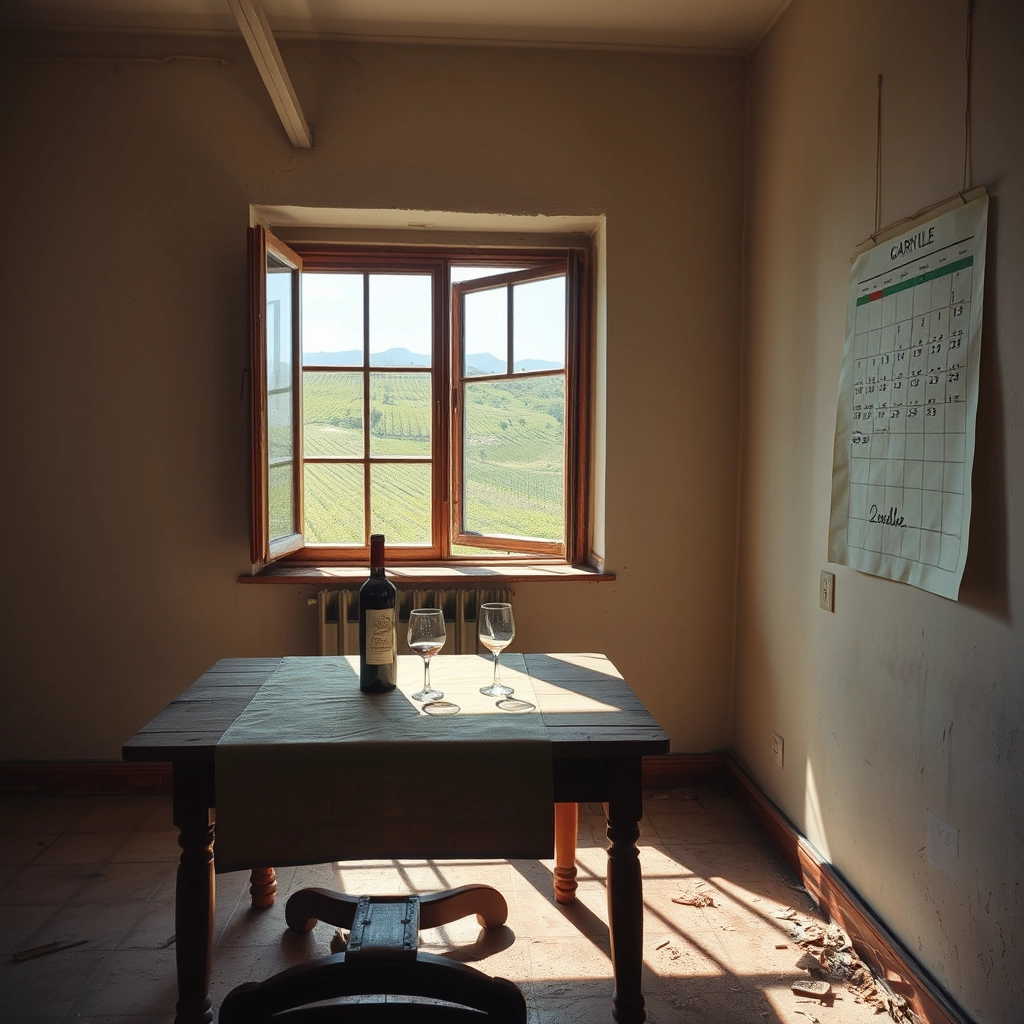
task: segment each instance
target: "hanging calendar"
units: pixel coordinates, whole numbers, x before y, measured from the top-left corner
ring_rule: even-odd
[[[852,267],[835,436],[829,542],[829,560],[956,600],[966,560],[971,508],[971,474],[974,454],[988,206],[988,196],[983,197],[919,224],[859,255]]]

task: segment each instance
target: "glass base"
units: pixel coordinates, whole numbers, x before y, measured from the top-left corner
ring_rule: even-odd
[[[480,693],[487,696],[497,696],[501,697],[510,695],[514,692],[513,688],[499,683],[494,683],[489,686],[480,688]]]
[[[430,702],[440,700],[444,697],[444,693],[435,689],[425,689],[411,694],[411,698],[425,702]]]

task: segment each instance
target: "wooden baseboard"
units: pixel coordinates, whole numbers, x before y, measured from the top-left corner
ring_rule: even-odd
[[[730,757],[724,757],[725,783],[739,807],[744,810],[782,859],[793,871],[827,916],[846,932],[860,957],[897,997],[902,998],[921,1024],[970,1024],[969,1018],[963,1014],[918,961],[886,927],[859,895],[852,889],[832,866],[824,861],[779,809]]]
[[[662,787],[696,786],[721,782],[725,779],[725,769],[726,755],[720,751],[707,754],[671,754],[643,757],[642,781],[644,786],[653,788]]]
[[[113,762],[56,762],[9,761],[0,763],[0,793],[7,795],[39,795],[48,794],[91,795],[170,794],[172,787],[172,770],[170,764]]]

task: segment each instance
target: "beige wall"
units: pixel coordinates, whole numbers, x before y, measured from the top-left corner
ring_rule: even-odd
[[[884,74],[882,224],[955,193],[962,186],[965,4],[962,0],[796,0],[751,60],[749,189],[739,637],[734,746],[757,780],[980,1024],[1019,1020],[1024,1001],[1021,902],[1024,757],[1024,459],[1024,346],[1024,142],[1023,7],[1014,0],[979,0],[975,5],[973,104],[974,181],[992,192],[970,554],[958,604],[836,565],[835,615],[818,610],[817,579],[826,562],[832,451],[851,252],[874,228],[876,75]],[[929,811],[959,830],[959,854],[949,876],[929,863],[925,846]],[[785,768],[770,761],[771,731],[785,737]]]
[[[238,398],[247,345],[245,239],[250,204],[607,215],[607,567],[619,575],[615,584],[522,587],[517,597],[518,649],[605,649],[684,751],[723,747],[731,733],[731,673],[744,82],[742,61],[528,50],[289,44],[281,46],[317,141],[311,153],[291,150],[244,46],[222,39],[79,36],[28,36],[17,45],[42,54],[149,55],[200,51],[228,57],[233,65],[3,61],[4,337],[6,384],[2,406],[5,562],[2,627],[4,714],[0,716],[0,758],[117,758],[122,742],[219,656],[314,653],[312,587],[240,586],[235,577],[248,569],[247,406]]]

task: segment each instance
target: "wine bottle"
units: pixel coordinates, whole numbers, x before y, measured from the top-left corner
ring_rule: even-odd
[[[381,693],[395,690],[397,681],[397,589],[385,576],[384,561],[385,536],[377,534],[371,536],[371,575],[359,590],[360,691],[372,693]]]

